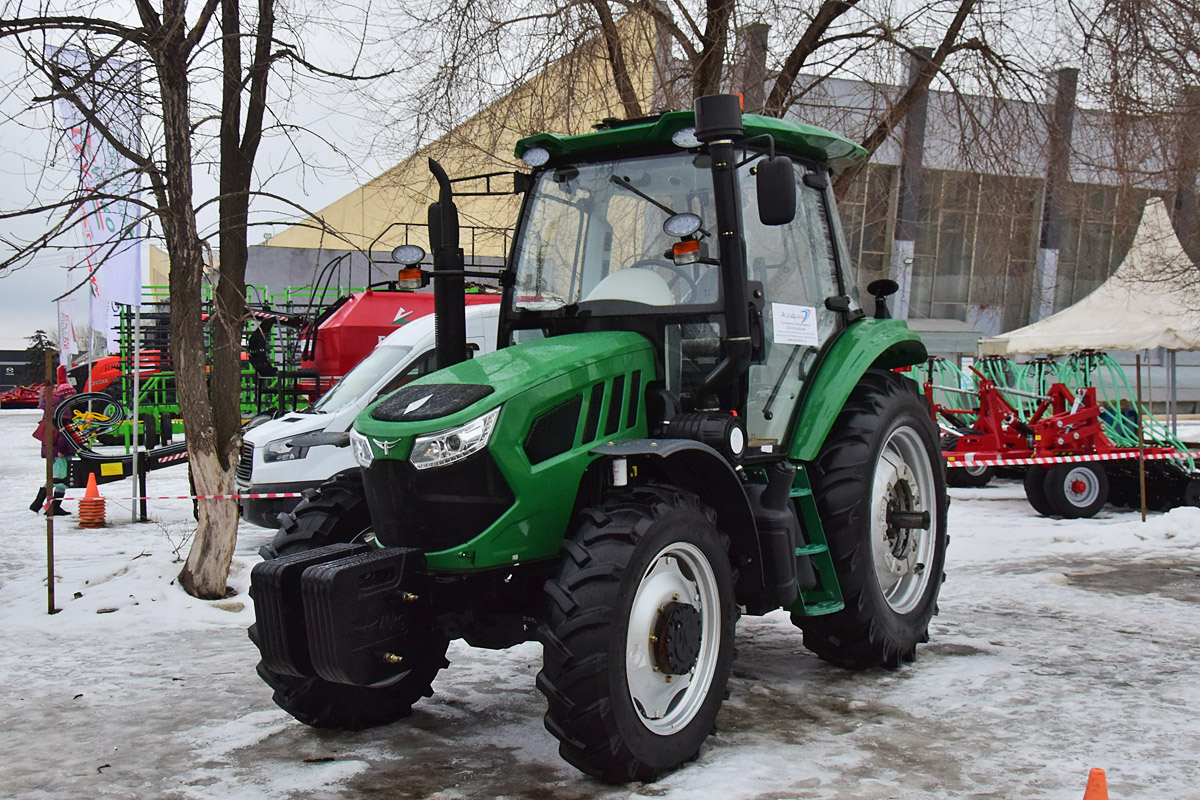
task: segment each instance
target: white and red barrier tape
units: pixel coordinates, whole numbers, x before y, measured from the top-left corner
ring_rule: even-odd
[[[977,458],[975,453],[963,453],[947,458],[946,467],[1045,465],[1063,463],[1073,463],[1094,461],[1139,460],[1138,453],[1117,453],[1046,457],[1016,458]],[[1200,459],[1200,452],[1145,454],[1144,460],[1180,460],[1189,458]]]
[[[293,492],[291,493],[263,493],[241,494],[195,495],[165,496],[127,496],[123,497],[101,496],[106,499],[126,501],[137,500],[215,500],[238,499],[274,499],[301,498],[303,493]],[[61,500],[81,500],[83,496],[67,496],[60,498],[54,498]]]

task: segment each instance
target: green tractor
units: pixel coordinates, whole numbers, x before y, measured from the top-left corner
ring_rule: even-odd
[[[352,729],[394,722],[430,691],[452,639],[491,649],[540,640],[545,656],[536,684],[548,701],[545,723],[568,763],[606,782],[651,781],[697,756],[727,693],[737,618],[784,608],[818,657],[851,669],[900,666],[925,640],[943,576],[948,501],[937,430],[914,384],[892,370],[926,360],[926,348],[903,322],[887,318],[886,285],[878,289],[873,318],[860,308],[830,186],[833,171],[866,157],[858,145],[824,130],[742,112],[736,95],[699,98],[694,111],[606,124],[578,136],[537,135],[520,140],[515,152],[532,171],[515,175],[523,202],[506,268],[497,352],[468,359],[461,329],[463,270],[451,180],[431,161],[443,191],[429,213],[435,285],[439,368],[368,407],[357,420],[349,442],[362,469],[361,487],[308,498],[252,573],[260,672],[280,706],[307,725]],[[418,248],[398,248],[401,263],[417,264],[425,255]]]

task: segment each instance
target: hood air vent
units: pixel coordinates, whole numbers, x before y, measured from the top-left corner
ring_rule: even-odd
[[[460,411],[495,392],[492,386],[468,384],[425,384],[408,386],[399,390],[375,407],[371,414],[372,419],[391,422],[407,422],[437,419]]]

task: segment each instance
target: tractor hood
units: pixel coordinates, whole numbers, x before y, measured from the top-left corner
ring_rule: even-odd
[[[372,443],[374,458],[407,459],[414,436],[448,429],[469,422],[516,397],[577,372],[595,373],[598,380],[608,373],[601,362],[639,355],[653,359],[652,346],[644,337],[632,332],[591,332],[558,336],[513,346],[469,360],[422,377],[370,406],[357,419],[353,428]],[[577,384],[579,375],[567,383]]]

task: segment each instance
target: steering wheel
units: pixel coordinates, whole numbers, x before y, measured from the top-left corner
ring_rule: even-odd
[[[654,269],[661,268],[673,273],[674,277],[668,281],[668,286],[674,293],[676,284],[680,279],[687,284],[687,292],[677,294],[682,299],[696,292],[696,282],[686,270],[670,261],[654,258],[642,258],[631,264],[627,269]]]

